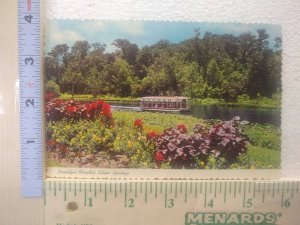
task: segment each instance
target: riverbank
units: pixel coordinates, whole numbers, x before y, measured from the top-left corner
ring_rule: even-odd
[[[237,101],[233,102],[226,101],[222,99],[214,99],[210,98],[200,99],[190,99],[191,104],[206,105],[208,106],[215,105],[231,107],[243,107],[256,108],[277,109],[281,109],[281,94],[276,94],[271,98],[263,97],[259,97],[255,99],[251,99],[247,96],[243,95],[238,97]],[[91,101],[95,100],[100,99],[110,102],[120,102],[124,103],[128,102],[139,102],[140,98],[138,97],[121,97],[106,95],[97,96],[95,99],[91,94],[78,95],[74,95],[74,97],[70,94],[63,94],[58,98],[65,100],[73,99],[83,101]]]
[[[280,109],[281,107],[281,97],[280,95],[276,95],[271,98],[264,97],[260,97],[255,99],[250,99],[250,98],[246,96],[242,96],[238,98],[235,102],[226,101],[222,99],[213,99],[209,98],[203,99],[193,99],[189,101],[193,103],[201,105],[216,105],[230,107],[244,107],[251,108]]]

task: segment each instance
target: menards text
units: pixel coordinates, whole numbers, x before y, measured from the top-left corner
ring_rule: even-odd
[[[277,214],[271,212],[265,213],[261,213],[255,212],[251,213],[241,212],[233,212],[229,213],[225,212],[217,212],[219,213],[211,212],[188,212],[185,216],[185,225],[241,225],[256,225],[260,224],[269,225],[275,225],[277,221]]]

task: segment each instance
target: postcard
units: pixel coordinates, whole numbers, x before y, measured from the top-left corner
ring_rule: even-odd
[[[281,123],[280,119],[282,86],[281,85],[281,29],[279,25],[230,23],[142,21],[72,20],[50,19],[46,25],[45,50],[44,62],[45,118],[45,146],[47,170],[47,177],[84,178],[168,179],[173,178],[190,179],[213,178],[264,178],[280,172],[281,156]]]

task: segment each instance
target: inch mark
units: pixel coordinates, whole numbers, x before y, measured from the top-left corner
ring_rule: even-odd
[[[187,201],[187,182],[185,182],[185,204]]]
[[[227,193],[227,182],[225,182],[224,185],[225,186],[224,189],[224,203],[226,203],[226,199],[227,195],[226,197]]]
[[[205,187],[204,200],[204,208],[206,208],[207,194],[207,182],[205,182]]]

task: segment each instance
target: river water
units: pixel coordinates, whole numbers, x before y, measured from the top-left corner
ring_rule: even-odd
[[[212,119],[229,120],[236,116],[240,116],[241,120],[245,120],[252,123],[267,124],[272,124],[280,127],[280,109],[267,109],[257,108],[235,107],[222,106],[210,105],[211,106],[195,104],[190,104],[191,108],[190,112],[184,114],[193,116],[198,118],[207,119]],[[114,107],[133,107],[132,110],[139,110],[139,102],[129,102],[124,103],[120,102],[108,102]],[[130,108],[125,109],[130,111]]]

